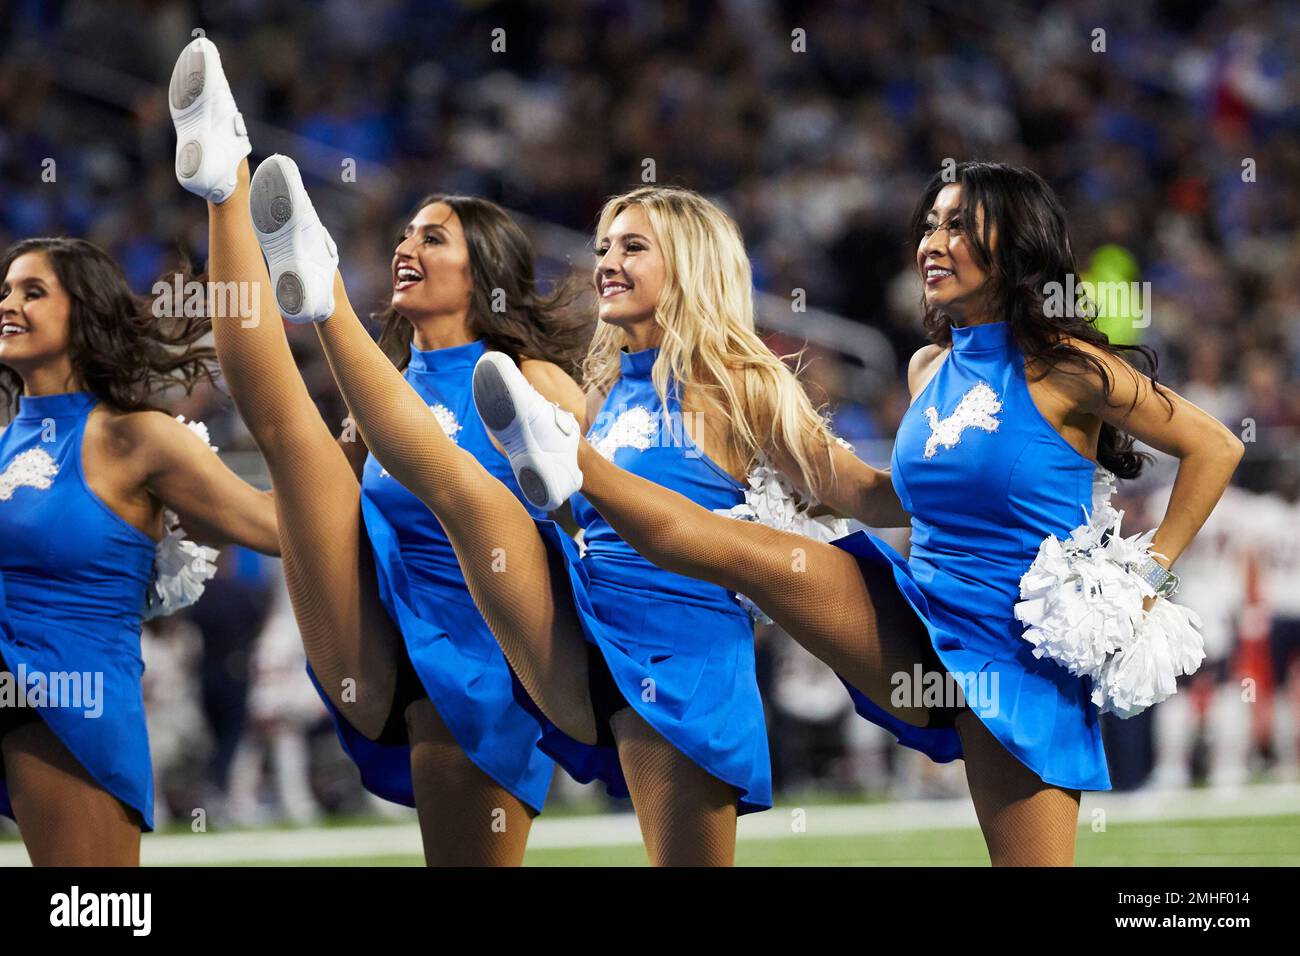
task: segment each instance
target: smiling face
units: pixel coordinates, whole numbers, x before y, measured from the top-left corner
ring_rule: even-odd
[[[397,312],[411,320],[443,314],[468,312],[473,286],[469,252],[461,221],[453,209],[443,201],[423,206],[407,225],[392,258],[391,275],[393,286],[392,306]]]
[[[917,263],[923,283],[926,307],[940,310],[962,324],[986,319],[989,273],[979,262],[972,238],[983,226],[982,217],[975,223],[966,222],[961,208],[962,188],[953,182],[940,190],[926,216],[917,250]],[[996,231],[989,238],[991,255],[996,247]]]
[[[661,291],[666,280],[666,265],[660,246],[644,209],[639,205],[630,205],[613,218],[605,235],[597,235],[596,248],[597,262],[594,272],[594,281],[598,297],[598,316],[601,321],[622,328],[653,322]]]
[[[67,359],[70,336],[71,299],[59,280],[47,255],[42,252],[29,252],[14,259],[0,285],[0,364],[8,366],[24,377],[34,368]]]

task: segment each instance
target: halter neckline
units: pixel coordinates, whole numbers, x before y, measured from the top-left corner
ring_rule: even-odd
[[[20,396],[18,412],[14,421],[23,421],[78,417],[94,406],[98,401],[95,395],[88,390],[39,396]]]
[[[624,351],[620,353],[620,365],[621,373],[624,378],[634,378],[649,379],[655,362],[659,354],[659,346],[634,352]]]
[[[1004,348],[1014,340],[1010,323],[1003,321],[966,326],[953,326],[951,330],[953,350],[959,352],[986,351]]]
[[[439,373],[455,369],[472,368],[477,361],[486,351],[486,344],[480,339],[467,344],[436,349],[421,350],[412,345],[410,351],[409,368],[417,371]]]

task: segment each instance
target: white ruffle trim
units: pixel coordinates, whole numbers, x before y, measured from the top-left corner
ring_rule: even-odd
[[[177,515],[169,509],[165,509],[163,518],[166,533],[156,546],[153,579],[146,593],[145,620],[172,614],[195,603],[203,594],[206,584],[216,573],[217,549],[200,545],[186,538]],[[177,419],[202,439],[215,454],[217,448],[211,445],[209,432],[204,423],[198,421],[188,422],[178,414]]]
[[[1027,626],[1023,636],[1033,645],[1036,658],[1049,657],[1077,676],[1092,678],[1092,701],[1102,712],[1128,718],[1176,693],[1176,676],[1194,673],[1204,658],[1199,616],[1189,609],[1158,597],[1150,611],[1143,611],[1143,602],[1155,592],[1134,570],[1149,554],[1154,531],[1123,538],[1118,534],[1123,515],[1110,504],[1116,477],[1100,467],[1094,479],[1092,513],[1064,542],[1051,535],[1042,542],[1036,559],[1020,581],[1020,602],[1015,605],[1016,618]]]
[[[745,490],[745,501],[729,509],[715,509],[715,513],[740,520],[757,522],[779,530],[788,531],[827,543],[848,534],[849,524],[847,519],[830,516],[813,516],[809,513],[819,502],[803,502],[788,478],[774,468],[766,457],[761,455],[747,477],[748,486]],[[771,619],[761,611],[754,602],[744,595],[736,594],[737,600],[758,623],[772,623]]]

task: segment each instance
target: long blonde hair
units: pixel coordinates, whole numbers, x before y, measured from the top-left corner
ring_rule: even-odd
[[[701,195],[686,189],[648,186],[609,199],[602,209],[596,236],[606,235],[613,220],[629,206],[641,206],[655,232],[667,271],[653,319],[663,331],[659,354],[652,369],[652,382],[666,407],[669,382],[700,395],[727,418],[733,449],[749,469],[770,448],[786,453],[796,463],[803,488],[812,489],[815,460],[828,460],[832,436],[791,369],[760,339],[755,327],[751,269],[738,226],[731,217]],[[618,377],[625,332],[603,321],[597,327],[582,368],[586,385],[607,393]]]

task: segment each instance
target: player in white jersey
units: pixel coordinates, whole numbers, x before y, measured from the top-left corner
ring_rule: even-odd
[[[1295,731],[1300,721],[1300,468],[1293,464],[1283,465],[1276,482],[1277,492],[1262,497],[1255,523],[1259,557],[1260,590],[1268,611],[1269,665],[1271,680],[1261,681],[1260,705],[1264,708],[1263,717],[1270,720],[1270,746],[1265,747],[1266,762],[1277,758],[1284,772],[1294,772],[1300,759],[1300,738]]]
[[[1154,785],[1168,787],[1186,786],[1196,777],[1207,775],[1213,783],[1244,783],[1251,721],[1232,674],[1242,612],[1247,602],[1247,572],[1259,497],[1234,486],[1229,486],[1200,532],[1180,558],[1178,600],[1201,617],[1206,659],[1198,673],[1186,679],[1185,692],[1171,699],[1155,713],[1156,763],[1152,778]],[[1165,486],[1154,491],[1143,504],[1149,514],[1163,514],[1172,488]]]

